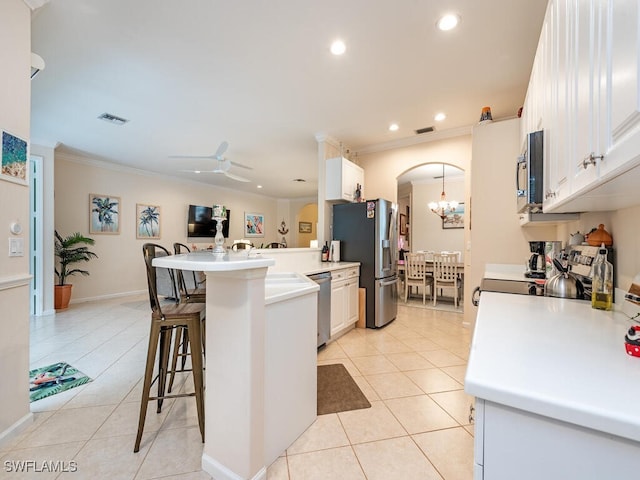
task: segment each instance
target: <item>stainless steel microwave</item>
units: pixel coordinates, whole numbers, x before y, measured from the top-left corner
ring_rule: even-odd
[[[542,211],[543,195],[543,130],[527,134],[526,150],[523,155],[518,157],[516,171],[517,213],[529,212],[534,213]]]

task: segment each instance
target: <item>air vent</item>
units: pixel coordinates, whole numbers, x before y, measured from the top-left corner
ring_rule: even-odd
[[[97,118],[107,122],[112,123],[118,125],[122,125],[128,122],[128,120],[108,113],[103,113]]]
[[[416,135],[417,134],[420,134],[429,133],[434,131],[434,127],[432,126],[428,127],[426,127],[419,129],[415,130]]]

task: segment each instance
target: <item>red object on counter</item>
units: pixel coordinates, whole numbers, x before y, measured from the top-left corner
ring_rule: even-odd
[[[625,345],[626,351],[629,355],[633,356],[640,357],[640,326],[632,326],[629,330],[625,336]]]

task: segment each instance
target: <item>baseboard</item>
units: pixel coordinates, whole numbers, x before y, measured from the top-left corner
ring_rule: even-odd
[[[123,292],[111,294],[92,297],[88,297],[76,299],[72,299],[69,304],[74,304],[91,302],[95,301],[112,299],[137,295],[148,294],[148,292],[145,288],[145,290],[141,290],[128,292]]]
[[[202,469],[214,478],[218,480],[246,480],[240,476],[205,453],[202,454]],[[266,472],[266,467],[263,466],[250,480],[266,480],[267,477]]]
[[[34,417],[33,413],[31,411],[0,434],[0,448],[14,439],[22,433],[33,423]]]

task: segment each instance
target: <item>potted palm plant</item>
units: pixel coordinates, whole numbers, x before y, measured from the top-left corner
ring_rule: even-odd
[[[96,254],[90,251],[86,245],[92,245],[95,243],[93,239],[76,232],[64,238],[55,230],[55,254],[58,260],[58,264],[54,270],[58,278],[58,282],[55,286],[55,297],[54,306],[56,310],[67,309],[71,295],[72,284],[66,284],[67,277],[77,274],[88,276],[90,272],[77,268],[73,268],[72,265],[81,262],[87,262],[93,258],[97,258]]]

